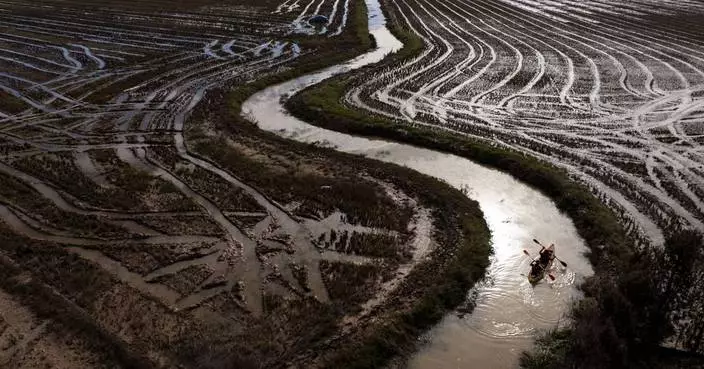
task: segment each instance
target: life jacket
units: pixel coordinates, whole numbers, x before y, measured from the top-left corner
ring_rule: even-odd
[[[540,252],[540,259],[541,263],[546,263],[550,261],[552,259],[554,252],[553,250],[546,249]]]
[[[530,275],[536,277],[541,274],[544,270],[545,269],[545,265],[541,264],[538,260],[535,260],[531,265]]]

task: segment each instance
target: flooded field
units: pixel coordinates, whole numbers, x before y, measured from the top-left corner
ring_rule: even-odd
[[[393,19],[427,45],[418,56],[400,63],[389,64],[358,77],[356,85],[346,96],[346,104],[402,121],[408,125],[427,125],[485,140],[538,157],[568,170],[577,178],[588,185],[618,212],[633,231],[642,234],[642,242],[662,244],[663,231],[674,225],[704,228],[704,188],[701,121],[704,104],[702,89],[704,85],[704,30],[698,20],[704,10],[700,2],[522,1],[504,1],[496,0],[435,2],[419,0],[390,0],[385,2]]]
[[[698,21],[704,9],[698,2],[505,0],[462,1],[384,0],[147,1],[7,1],[0,6],[0,367],[117,368],[327,367],[341,363],[399,319],[413,315],[463,251],[476,253],[465,278],[473,285],[486,265],[488,226],[494,251],[485,277],[470,290],[461,306],[418,340],[418,353],[391,365],[421,369],[469,367],[514,368],[520,351],[530,348],[534,333],[561,324],[581,280],[594,272],[584,256],[586,248],[574,225],[547,196],[509,176],[457,156],[387,141],[356,137],[311,126],[290,115],[281,104],[289,97],[332,76],[354,71],[343,105],[405,125],[429,127],[519,151],[566,169],[614,210],[638,243],[660,245],[673,225],[704,229],[704,132],[704,29]],[[539,248],[532,240],[557,244],[557,254],[569,267],[553,266],[551,278],[531,287],[525,275]],[[385,58],[405,46],[386,28],[389,24],[418,46],[418,53],[401,60]],[[281,83],[333,60],[340,64]]]
[[[75,245],[140,244],[183,245],[185,254],[197,253],[200,258],[175,265],[140,266],[144,270],[160,276],[164,267],[172,273],[193,268],[220,269],[228,263],[217,256],[236,245],[256,246],[234,223],[244,219],[262,221],[275,207],[249,186],[217,173],[216,168],[187,154],[182,133],[185,120],[211,87],[271,70],[299,57],[302,51],[295,44],[269,41],[289,26],[293,16],[269,15],[263,20],[264,9],[240,6],[223,8],[206,2],[165,13],[153,2],[136,8],[116,1],[92,15],[91,4],[78,1],[69,3],[4,2],[1,60],[3,66],[1,132],[3,159],[0,168],[7,192],[13,187],[36,197],[34,206],[6,192],[5,222],[33,238]],[[221,289],[233,287],[235,281],[229,271],[222,284],[206,293],[196,290],[188,298],[166,293],[154,296],[182,308],[197,304]],[[141,285],[148,284],[152,276],[123,273],[128,281]],[[85,219],[82,225],[89,229],[79,232],[65,221],[72,218]],[[219,276],[211,270],[201,282],[206,286]],[[260,297],[247,300],[255,311],[261,306]],[[172,153],[171,162],[159,161],[156,156]],[[208,181],[210,191],[197,191]],[[128,255],[111,255],[118,262]],[[193,175],[200,171],[216,178]],[[216,192],[219,185],[228,193]]]

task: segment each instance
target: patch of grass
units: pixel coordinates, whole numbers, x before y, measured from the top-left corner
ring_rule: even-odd
[[[187,368],[212,369],[222,369],[227,368],[248,369],[288,367],[290,358],[298,353],[307,352],[337,331],[341,313],[331,304],[322,304],[311,298],[299,300],[287,300],[275,295],[264,294],[264,312],[261,317],[250,316],[238,324],[231,321],[212,322],[210,326],[204,329],[191,332],[184,338],[183,342],[178,342],[180,362]],[[217,297],[212,304],[215,308],[227,303],[225,294]],[[232,294],[227,298],[237,300],[236,296]]]
[[[354,254],[375,257],[397,259],[407,258],[411,255],[403,254],[398,240],[393,236],[382,234],[366,234],[353,232],[349,238],[349,243],[346,251]]]
[[[163,275],[157,278],[152,282],[163,284],[176,291],[185,297],[191,293],[214,272],[204,265],[193,265],[174,274]]]
[[[144,217],[135,221],[138,223],[155,230],[170,235],[174,235],[193,234],[219,236],[224,235],[224,230],[216,223],[211,219],[204,215],[196,215],[194,216],[172,216],[167,218],[155,217]]]
[[[181,261],[192,260],[205,256],[208,252],[212,244],[204,242],[186,245],[166,244],[155,244],[149,245],[134,243],[122,243],[109,246],[102,246],[90,247],[99,251],[113,259],[118,261],[129,270],[138,274],[145,275],[156,270],[173,264]]]
[[[333,303],[337,303],[342,309],[353,313],[360,309],[359,305],[372,298],[375,290],[374,288],[384,271],[383,266],[379,265],[359,265],[322,261],[320,264],[320,269],[324,279],[327,290]]]
[[[194,150],[207,158],[216,162],[231,173],[237,173],[242,180],[253,185],[281,204],[285,204],[302,199],[303,203],[294,211],[296,215],[314,218],[325,217],[338,210],[346,214],[352,224],[361,224],[372,227],[382,227],[402,231],[412,216],[412,210],[398,206],[386,196],[382,188],[370,181],[359,178],[359,171],[344,168],[332,170],[330,175],[320,175],[303,171],[298,166],[305,158],[305,153],[292,149],[287,153],[292,159],[288,164],[280,163],[276,165],[260,162],[245,153],[237,151],[222,139],[215,140],[201,140],[193,145]],[[319,190],[328,185],[331,190]],[[272,146],[272,150],[280,151]],[[395,212],[388,211],[397,208]]]
[[[75,163],[72,154],[62,154],[37,155],[12,162],[13,166],[27,173],[42,179],[79,200],[100,208],[130,211],[148,210],[171,211],[181,211],[196,210],[196,206],[191,200],[187,198],[174,186],[164,180],[152,176],[148,173],[137,169],[119,160],[115,154],[109,150],[97,150],[92,152],[100,164],[111,169],[106,175],[107,180],[114,186],[106,187],[100,186],[85,175]],[[145,205],[147,197],[151,200],[149,205]]]
[[[561,369],[560,362],[560,358],[564,357],[571,346],[571,342],[573,338],[572,330],[568,329],[556,329],[540,334],[536,339],[535,348],[531,353],[523,352],[519,360],[519,364],[521,368],[530,369]]]
[[[325,367],[350,369],[373,368],[383,367],[391,358],[411,352],[415,349],[417,337],[438,322],[447,312],[465,301],[467,291],[482,278],[489,263],[488,258],[491,252],[490,241],[490,233],[475,202],[469,200],[460,193],[435,187],[442,192],[432,201],[439,206],[441,199],[449,202],[436,208],[435,214],[438,231],[435,237],[440,239],[441,244],[431,256],[431,260],[416,267],[407,278],[403,285],[389,298],[397,304],[396,309],[377,319],[381,324],[373,326],[361,334],[357,340],[328,357]],[[430,178],[423,185],[429,185]]]

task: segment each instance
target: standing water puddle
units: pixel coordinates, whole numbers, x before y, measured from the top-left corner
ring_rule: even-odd
[[[369,31],[376,38],[377,49],[350,61],[264,90],[254,95],[243,104],[243,114],[257,122],[260,128],[302,142],[321,142],[343,152],[363,155],[370,158],[405,166],[443,180],[453,186],[467,191],[468,196],[478,201],[490,228],[495,253],[485,281],[476,286],[472,293],[476,300],[476,307],[473,313],[461,317],[455,313],[449,314],[424,337],[425,343],[417,354],[410,359],[409,367],[421,369],[468,368],[515,368],[520,352],[530,347],[535,330],[554,327],[562,318],[571,301],[579,295],[576,286],[580,279],[593,273],[583,254],[587,249],[569,218],[559,212],[554,203],[544,195],[504,173],[483,167],[463,158],[426,149],[385,141],[362,138],[323,129],[307,124],[289,115],[281,104],[282,99],[330,77],[377,62],[390,53],[399,50],[403,45],[388,31],[378,0],[366,0],[369,13]],[[535,237],[546,243],[555,243],[558,256],[570,265],[568,270],[554,269],[555,282],[544,281],[532,288],[526,277],[530,260],[522,253],[525,248],[535,256],[539,248],[531,241]]]

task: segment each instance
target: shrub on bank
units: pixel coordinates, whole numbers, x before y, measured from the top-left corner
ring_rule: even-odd
[[[704,363],[704,358],[695,355],[704,353],[704,317],[702,313],[704,305],[704,247],[701,234],[690,230],[679,230],[670,235],[663,249],[649,249],[636,252],[624,261],[624,267],[609,274],[599,273],[587,279],[583,286],[585,298],[574,305],[570,316],[573,323],[569,328],[549,333],[537,340],[536,349],[530,353],[524,353],[521,359],[521,367],[527,369],[542,368],[566,368],[597,369],[620,368],[701,367]],[[690,351],[690,354],[660,347],[666,340],[670,340],[679,348]]]

